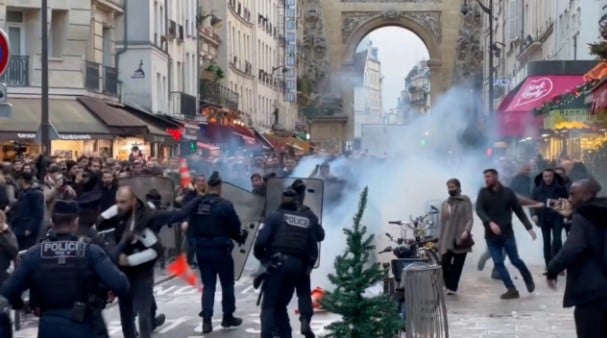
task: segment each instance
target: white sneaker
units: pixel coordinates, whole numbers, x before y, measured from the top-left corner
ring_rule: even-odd
[[[446,289],[446,295],[454,296],[457,295],[457,292],[452,290]]]

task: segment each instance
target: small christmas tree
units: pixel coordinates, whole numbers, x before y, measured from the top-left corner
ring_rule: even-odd
[[[397,304],[391,301],[387,295],[383,295],[367,298],[363,297],[365,290],[374,284],[383,280],[384,272],[378,263],[370,263],[374,248],[374,235],[366,235],[368,229],[360,224],[367,202],[368,189],[366,186],[361,195],[358,210],[354,218],[354,224],[352,229],[344,229],[347,239],[348,248],[344,254],[337,257],[334,265],[336,272],[328,276],[330,281],[335,285],[335,290],[326,294],[321,301],[324,310],[341,315],[342,319],[329,325],[327,329],[330,333],[325,337],[344,338],[393,338],[402,326],[397,309]]]

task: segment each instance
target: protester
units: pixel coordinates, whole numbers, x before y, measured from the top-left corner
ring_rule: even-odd
[[[567,269],[567,279],[563,303],[564,307],[575,307],[574,316],[578,338],[602,338],[607,337],[607,275],[605,271],[607,264],[605,243],[606,239],[605,234],[606,229],[605,216],[607,212],[607,198],[598,198],[597,196],[601,188],[597,182],[591,179],[584,179],[573,182],[568,202],[561,211],[565,214],[573,213],[571,220],[571,231],[568,238],[560,252],[549,262],[546,273],[549,285],[555,289],[558,274]]]

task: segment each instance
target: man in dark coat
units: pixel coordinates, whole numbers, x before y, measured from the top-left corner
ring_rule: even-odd
[[[18,180],[21,190],[17,201],[15,205],[11,210],[11,214],[10,225],[18,240],[20,250],[24,250],[36,244],[37,239],[42,227],[44,215],[44,198],[43,193],[39,187],[34,187],[33,180],[33,174],[24,172],[19,175]]]
[[[563,303],[564,307],[575,307],[574,316],[578,338],[602,338],[607,337],[607,280],[605,254],[605,234],[607,224],[604,219],[607,212],[607,198],[596,198],[601,186],[591,179],[583,179],[572,183],[569,202],[573,215],[571,221],[571,231],[562,249],[549,263],[546,275],[550,286],[555,288],[558,274],[567,269],[567,279]]]
[[[561,249],[562,245],[563,217],[556,212],[550,206],[548,200],[556,200],[568,198],[568,194],[564,186],[562,185],[563,181],[561,177],[555,173],[554,169],[546,169],[535,177],[535,183],[536,185],[533,191],[532,199],[544,203],[544,207],[531,209],[532,218],[533,222],[541,228],[542,232],[544,257],[546,265],[552,258]]]

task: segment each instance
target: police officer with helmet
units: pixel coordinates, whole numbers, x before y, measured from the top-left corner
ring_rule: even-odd
[[[98,287],[102,283],[115,294],[120,297],[128,295],[129,285],[127,278],[111,261],[102,249],[98,246],[78,238],[78,206],[75,202],[57,201],[52,212],[53,231],[38,244],[28,250],[23,256],[21,263],[4,285],[2,294],[7,298],[13,307],[18,308],[23,307],[22,294],[28,288],[32,295],[36,294],[36,305],[40,314],[38,338],[56,338],[107,337],[107,329],[100,331],[98,325],[105,325],[97,304]]]
[[[189,241],[194,245],[203,285],[202,304],[203,333],[208,333],[212,331],[212,319],[217,276],[219,278],[222,290],[222,301],[223,317],[221,327],[234,327],[242,325],[242,318],[234,317],[235,307],[235,298],[234,289],[235,279],[232,252],[234,245],[233,240],[240,244],[245,243],[248,233],[241,228],[241,222],[231,202],[221,197],[222,180],[216,170],[207,180],[207,194],[199,198],[197,210],[191,215],[188,223],[187,234]]]
[[[311,284],[310,275],[308,272],[295,286],[296,290],[296,294],[298,298],[298,308],[300,312],[301,332],[306,338],[314,337],[310,324],[313,313],[313,307],[311,297]],[[311,228],[314,233],[315,238],[318,242],[322,242],[325,237],[325,232],[321,224],[319,223],[318,218],[310,208],[304,204],[306,191],[306,186],[302,179],[297,179],[292,183],[291,188],[297,193],[297,205],[298,211],[307,217],[311,220]]]
[[[262,289],[263,297],[261,313],[261,338],[272,338],[274,329],[278,329],[281,338],[292,338],[287,308],[297,285],[307,278],[318,256],[318,250],[315,225],[307,213],[298,210],[297,193],[290,187],[283,195],[279,209],[266,218],[260,228],[254,247],[254,256],[267,266],[267,272]],[[314,337],[308,323],[302,322],[302,334],[307,337]]]

